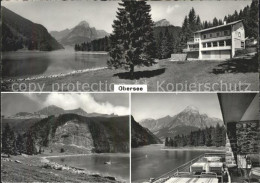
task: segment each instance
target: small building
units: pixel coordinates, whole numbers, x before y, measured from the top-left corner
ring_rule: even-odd
[[[245,31],[244,26],[241,19],[240,21],[231,22],[227,24],[224,21],[224,25],[204,29],[194,32],[194,36],[193,40],[187,43],[187,48],[182,51],[187,53],[187,60],[224,60],[229,59],[234,57],[237,50],[245,49]]]

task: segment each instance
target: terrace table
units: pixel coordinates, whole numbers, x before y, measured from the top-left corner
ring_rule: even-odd
[[[211,162],[209,163],[208,164],[208,168],[207,172],[214,172],[218,174],[222,174],[221,173],[223,170],[223,163],[221,162]]]
[[[206,167],[207,163],[205,162],[197,162],[193,164],[190,166],[190,172],[203,172],[201,171],[206,170]]]
[[[221,159],[221,157],[217,156],[214,156],[210,157],[205,157],[205,159],[209,162],[219,162]]]
[[[171,178],[164,183],[218,183],[218,178],[189,178],[177,177],[173,177]]]

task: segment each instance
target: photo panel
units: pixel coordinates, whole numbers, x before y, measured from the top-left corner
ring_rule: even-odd
[[[147,85],[148,91],[156,92],[201,91],[258,91],[259,76],[258,71],[258,4],[258,0],[237,1],[233,0],[227,1],[127,1],[53,1],[3,1],[1,9],[2,25],[2,74],[3,78],[2,91],[24,92],[29,91],[37,92],[46,91],[72,92],[82,91],[86,92],[107,91],[115,91],[115,84],[123,84],[127,85],[138,84]]]
[[[1,93],[2,100],[1,123],[2,128],[1,139],[2,144],[1,149],[1,181],[6,182],[130,182],[130,151],[129,94],[97,93]]]
[[[131,101],[131,182],[164,182],[169,183],[180,182],[184,183],[193,182],[212,182],[216,183],[231,182],[241,182],[245,181],[254,182],[259,182],[259,176],[260,163],[259,150],[259,93],[166,93],[150,93],[146,94],[132,94]]]

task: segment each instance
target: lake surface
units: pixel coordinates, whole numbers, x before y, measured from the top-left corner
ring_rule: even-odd
[[[131,179],[133,182],[137,182],[141,181],[148,180],[151,178],[156,178],[168,172],[173,169],[178,167],[187,162],[195,158],[204,153],[210,151],[200,151],[166,150],[162,150],[160,149],[164,146],[160,145],[148,145],[150,146],[145,146],[137,148],[132,148],[131,153],[131,175]]]
[[[50,158],[49,159],[58,163],[61,164],[85,169],[91,173],[98,173],[104,176],[113,176],[121,180],[125,180],[125,181],[129,182],[130,163],[128,162],[130,161],[129,154],[117,153],[104,153],[102,154],[94,154],[83,156],[72,156],[68,157]],[[111,164],[105,164],[105,162],[111,162]]]
[[[108,55],[103,53],[103,54],[92,53],[88,52],[76,52],[71,48],[66,48],[66,49],[48,52],[34,51],[25,51],[7,52],[3,52],[2,57],[3,66],[2,70],[2,74],[3,78],[12,78],[36,76],[57,74],[64,73],[68,73],[75,70],[90,69],[95,68],[106,67],[107,63]]]

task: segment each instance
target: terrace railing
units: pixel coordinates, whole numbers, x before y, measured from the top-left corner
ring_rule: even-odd
[[[160,176],[156,178],[151,182],[155,183],[159,183],[164,182],[170,178],[174,176],[180,172],[184,172],[186,169],[186,173],[188,168],[188,171],[190,166],[204,157],[204,154],[201,155],[195,158],[180,166]]]
[[[180,172],[189,172],[189,169],[191,165],[205,157],[214,156],[219,156],[223,158],[225,158],[225,153],[219,152],[215,152],[217,153],[206,153],[199,156],[178,167],[158,177],[152,180],[154,181],[151,182],[156,183],[161,183],[166,181],[172,177],[177,175],[179,171]]]

